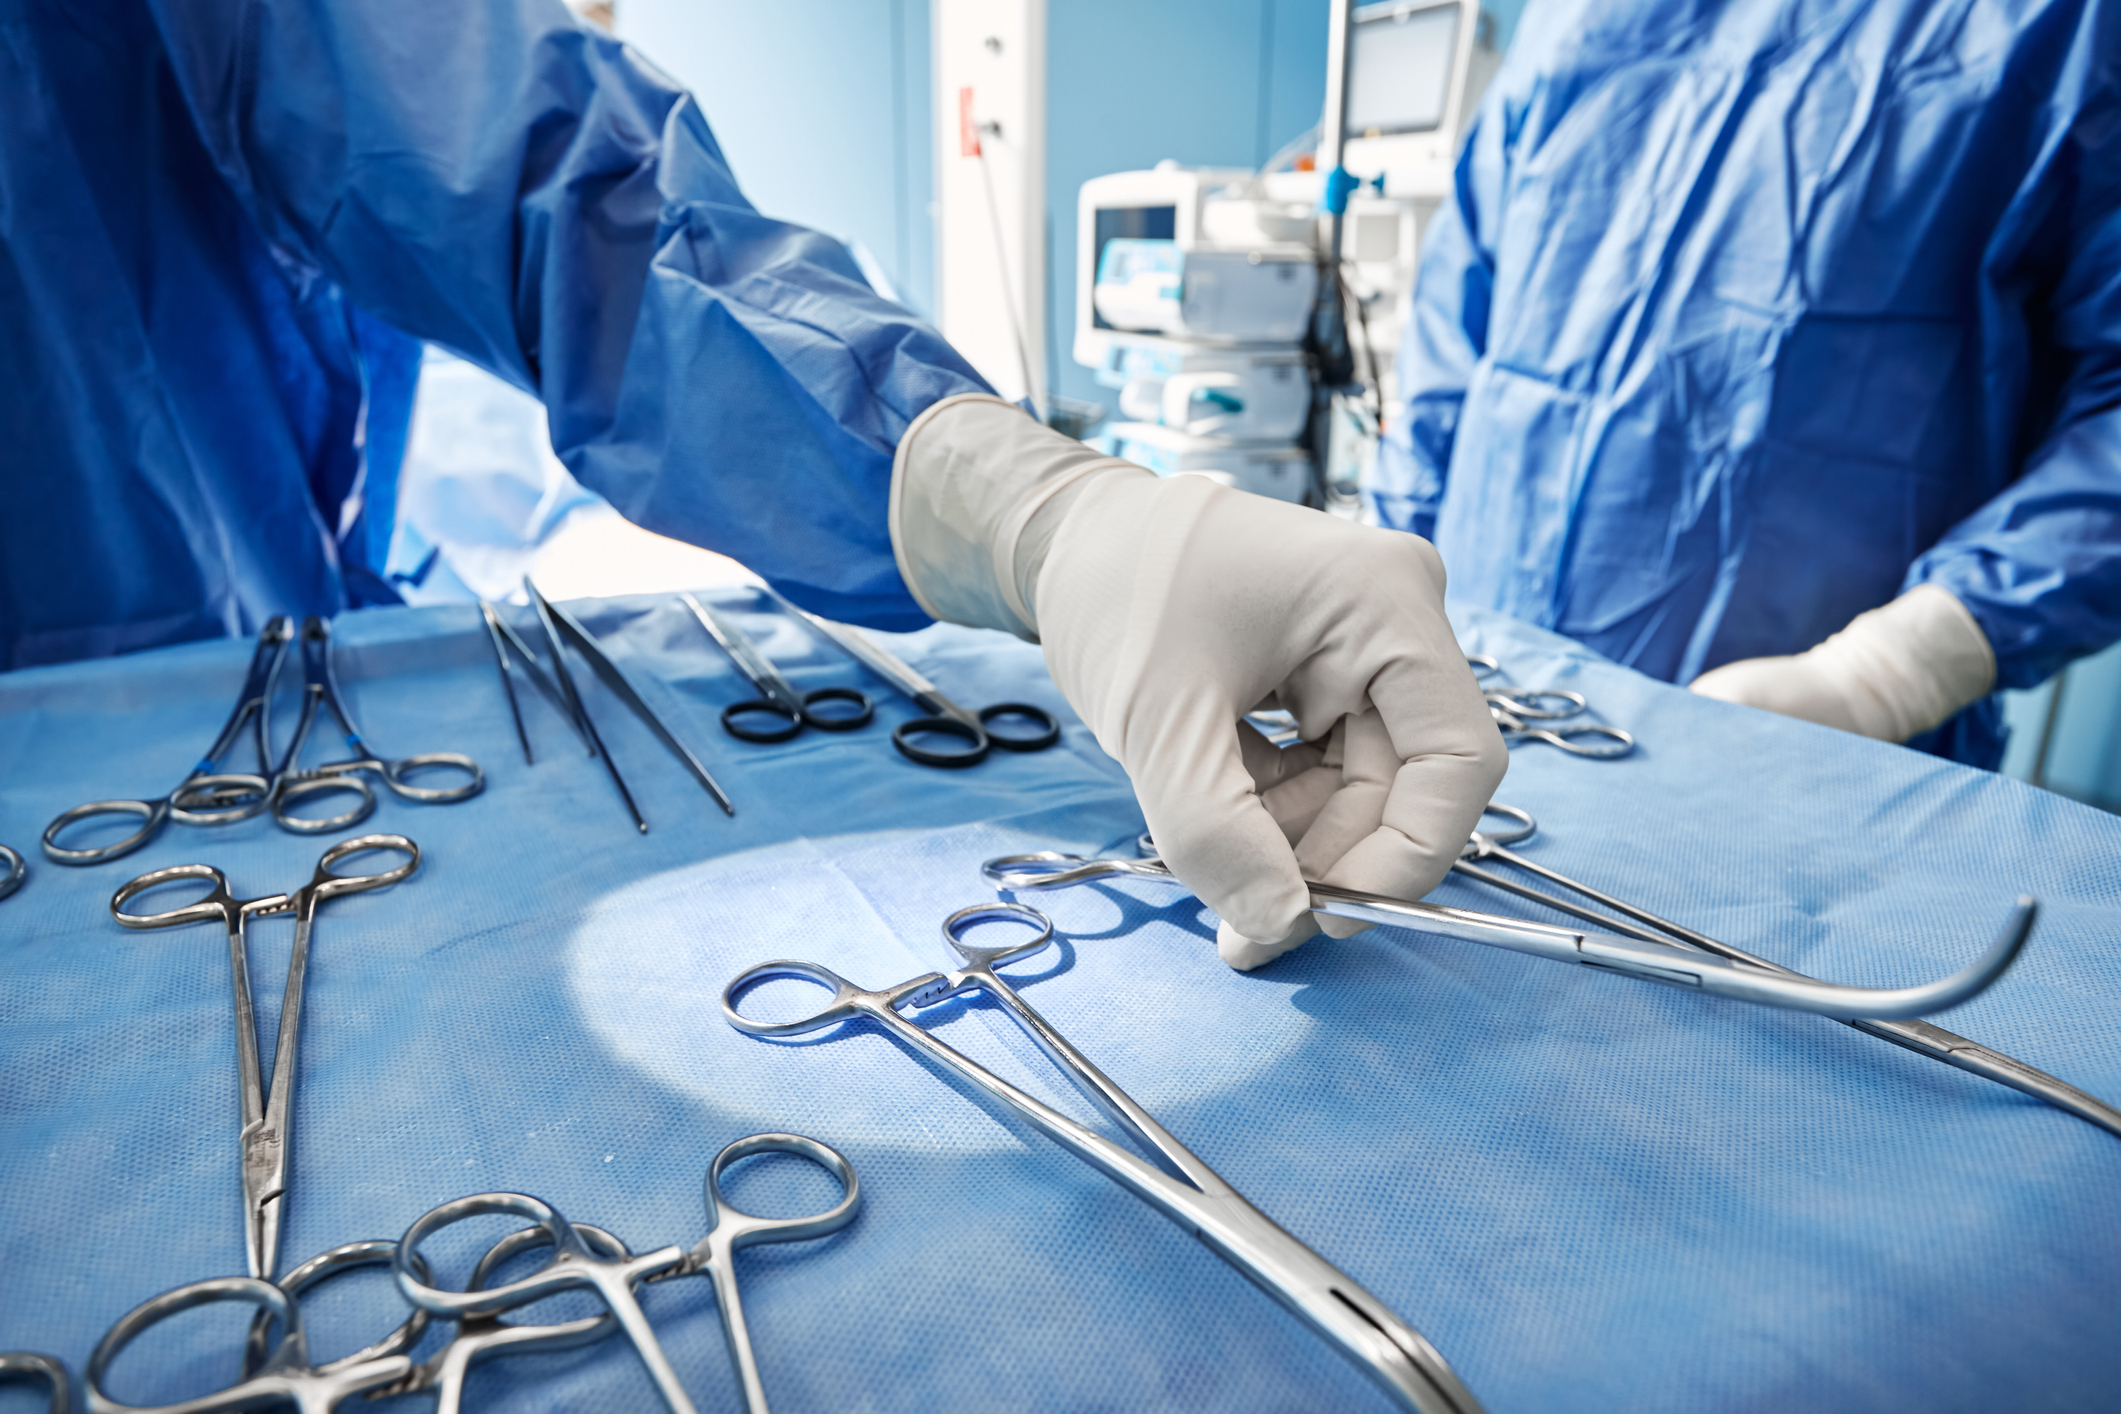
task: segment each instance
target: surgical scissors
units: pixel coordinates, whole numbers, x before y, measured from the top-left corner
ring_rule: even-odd
[[[1509,848],[1534,836],[1538,824],[1528,812],[1507,805],[1490,805],[1485,812],[1514,822],[1502,830],[1476,830],[1453,868],[1455,872],[1528,900],[1642,941],[1659,942],[1658,933],[1741,965],[1792,978],[1804,975],[1663,919],[1570,878]],[[2058,1079],[1997,1051],[1924,1021],[1838,1018],[1852,1028],[1924,1056],[2013,1088],[2121,1137],[2121,1111]],[[1623,916],[1616,919],[1570,900],[1512,881],[1481,867],[1475,861],[1495,860],[1519,868]]]
[[[374,775],[401,799],[422,804],[456,803],[479,793],[485,784],[481,767],[466,755],[450,752],[425,753],[401,758],[383,758],[361,738],[339,689],[333,662],[330,623],[317,615],[304,620],[300,642],[305,681],[301,708],[292,740],[273,774],[272,817],[281,828],[300,834],[328,833],[357,826],[373,813],[377,795],[364,776]],[[303,771],[299,766],[301,752],[320,709],[329,710],[354,756]],[[333,817],[315,818],[294,815],[288,807],[311,796],[337,792],[357,795],[356,807]],[[439,768],[462,772],[468,777],[457,786],[421,787],[405,779],[412,772]],[[198,789],[180,790],[179,804],[191,805]]]
[[[707,632],[721,646],[762,697],[723,707],[721,723],[729,734],[745,741],[770,744],[792,739],[807,725],[828,732],[852,731],[870,723],[875,705],[865,693],[846,686],[828,686],[800,693],[773,666],[757,645],[731,620],[686,592],[679,596]],[[826,702],[848,703],[854,709],[844,713],[822,713],[813,709]],[[741,719],[758,713],[777,719],[770,728],[748,725]]]
[[[724,1017],[741,1032],[760,1037],[789,1037],[828,1028],[858,1017],[870,1017],[911,1050],[958,1074],[1194,1236],[1367,1372],[1400,1408],[1426,1414],[1469,1414],[1480,1407],[1438,1352],[1383,1303],[1267,1217],[1182,1144],[1068,1042],[997,973],[995,968],[1032,956],[1051,943],[1052,923],[1036,909],[992,902],[959,910],[942,923],[943,939],[963,965],[948,974],[929,972],[883,990],[863,990],[819,964],[782,960],[758,964],[736,977],[723,992]],[[973,991],[993,997],[1090,1101],[1150,1156],[1147,1160],[1021,1091],[902,1015],[900,1007],[924,1008]],[[760,983],[783,976],[814,982],[833,991],[831,1002],[810,1015],[777,1024],[752,1020],[738,1010],[744,994]],[[999,921],[1029,925],[1033,936],[1008,947],[970,946],[963,937],[976,924]]]
[[[52,1357],[33,1352],[19,1351],[0,1353],[0,1383],[39,1380],[46,1382],[51,1390],[46,1414],[68,1414],[70,1401],[66,1373],[63,1365]]]
[[[1060,740],[1060,723],[1049,711],[1031,704],[1004,702],[973,711],[948,699],[929,680],[858,629],[801,610],[769,588],[765,591],[784,607],[806,621],[915,702],[927,715],[898,724],[891,733],[894,746],[907,758],[923,765],[946,768],[970,767],[984,760],[992,749],[1023,753],[1047,750]],[[991,730],[1000,719],[1019,717],[1035,729],[1029,735],[1013,735]],[[965,750],[939,750],[919,743],[921,736],[940,736],[968,743]]]
[[[151,871],[124,884],[113,897],[109,908],[118,923],[132,929],[152,929],[216,920],[224,925],[229,949],[238,1061],[241,1169],[244,1198],[245,1247],[250,1277],[270,1279],[275,1269],[287,1197],[294,1092],[307,963],[317,908],[328,899],[389,886],[411,875],[421,862],[419,847],[401,834],[370,834],[339,842],[323,854],[309,883],[292,892],[239,901],[230,894],[224,873],[208,864],[184,864]],[[296,926],[281,1009],[269,1099],[263,1083],[249,973],[246,929],[250,917],[292,912]],[[213,891],[195,902],[154,914],[127,913],[123,905],[148,890],[190,880],[211,881]],[[409,856],[404,864],[368,875],[338,875],[331,868],[354,855],[383,849]],[[211,1299],[250,1299],[233,1295]]]
[[[154,838],[170,818],[189,826],[222,826],[248,819],[272,804],[273,784],[266,776],[270,762],[264,731],[274,682],[293,638],[292,619],[277,615],[267,621],[260,634],[237,702],[213,743],[181,783],[164,796],[153,800],[98,800],[73,807],[53,819],[42,834],[42,850],[54,863],[76,866],[99,863],[133,853]],[[133,834],[107,845],[87,848],[64,847],[57,842],[61,831],[82,820],[108,815],[136,816],[143,822]],[[222,773],[218,765],[249,728],[253,737],[260,774]]]
[[[0,843],[0,863],[5,865],[4,877],[0,877],[0,899],[4,899],[18,890],[27,879],[27,865],[21,854],[9,846]]]
[[[755,1244],[802,1241],[826,1235],[850,1224],[860,1207],[860,1188],[851,1165],[835,1149],[802,1135],[774,1133],[749,1136],[725,1147],[709,1167],[703,1187],[710,1232],[689,1250],[672,1245],[641,1255],[592,1251],[582,1232],[549,1205],[527,1194],[482,1193],[441,1205],[418,1219],[399,1241],[393,1261],[399,1291],[412,1305],[433,1314],[474,1321],[569,1290],[593,1290],[629,1340],[673,1414],[696,1414],[632,1289],[639,1283],[710,1274],[724,1333],[749,1414],[766,1414],[767,1406],[743,1312],[733,1261],[735,1251]],[[435,1288],[420,1269],[419,1244],[441,1229],[468,1218],[496,1214],[523,1217],[556,1251],[540,1270],[498,1287],[457,1292]],[[840,1201],[823,1212],[798,1218],[765,1218],[745,1213],[731,1205],[720,1189],[725,1170],[740,1159],[768,1152],[790,1153],[824,1166],[844,1187]]]
[[[1523,740],[1541,741],[1578,756],[1596,759],[1614,759],[1631,754],[1636,744],[1631,733],[1615,726],[1571,720],[1591,711],[1588,700],[1582,693],[1560,689],[1530,689],[1492,681],[1501,671],[1500,661],[1489,655],[1474,654],[1465,659],[1479,681],[1491,716],[1507,743]]]
[[[1879,989],[1836,985],[1797,975],[1769,972],[1661,941],[1565,929],[1502,916],[1416,901],[1404,901],[1309,881],[1313,912],[1459,939],[1558,961],[1575,963],[1729,999],[1843,1019],[1915,1017],[1956,1006],[1979,994],[2003,975],[2028,940],[2038,910],[2035,900],[2022,895],[1987,951],[1956,974],[1922,986]],[[1160,859],[1089,859],[1050,851],[990,859],[982,867],[983,877],[998,890],[1025,892],[1064,887],[1104,878],[1125,877],[1185,887]]]

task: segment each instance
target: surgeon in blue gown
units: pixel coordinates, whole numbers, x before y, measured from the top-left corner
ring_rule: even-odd
[[[1102,458],[998,398],[933,330],[871,290],[839,242],[760,214],[744,199],[695,100],[626,46],[579,23],[555,0],[0,0],[0,669],[254,632],[267,617],[390,602],[384,566],[421,339],[441,345],[537,396],[569,471],[640,525],[735,556],[809,609],[870,626],[911,630],[938,618],[1039,640],[1058,688],[1129,775],[1167,860],[1223,918],[1222,956],[1256,967],[1315,933],[1304,877],[1413,897],[1440,881],[1501,776],[1507,756],[1442,613],[1442,566],[1426,542]],[[1295,712],[1311,745],[1277,752],[1240,720],[1269,699]]]
[[[2121,5],[2102,0],[1541,0],[1525,18],[1457,165],[1453,190],[1431,225],[1400,365],[1406,399],[1367,494],[1383,523],[1434,537],[1458,595],[1558,629],[1621,662],[1697,690],[1993,766],[2003,746],[1993,688],[2026,688],[2121,636]]]

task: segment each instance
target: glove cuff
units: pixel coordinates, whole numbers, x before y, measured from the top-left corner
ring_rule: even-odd
[[[1131,466],[1044,426],[1016,405],[990,394],[964,394],[936,402],[909,426],[896,451],[889,504],[889,531],[898,568],[916,602],[934,618],[970,626],[997,629],[1037,642],[1037,628],[1031,593],[1050,533],[1035,537],[1039,553],[1019,556],[1026,526],[1055,496],[1094,472]]]
[[[1815,650],[1820,666],[1838,679],[1859,732],[1881,740],[1902,741],[1937,726],[1991,690],[1997,667],[1991,646],[1975,619],[1956,596],[1934,584],[1920,584],[1880,608],[1862,614]]]

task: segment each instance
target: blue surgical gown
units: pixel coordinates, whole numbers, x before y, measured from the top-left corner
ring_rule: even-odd
[[[743,197],[694,99],[630,50],[578,25],[557,0],[0,0],[0,669],[253,630],[264,617],[384,600],[395,484],[423,338],[453,349],[542,400],[555,447],[574,475],[643,526],[733,555],[820,612],[889,628],[927,622],[896,573],[884,513],[892,452],[906,424],[934,400],[986,386],[931,328],[871,291],[839,241],[759,215]]]
[[[1431,223],[1399,364],[1406,396],[1367,493],[1383,522],[1434,536],[1456,594],[1557,629],[1641,671],[1679,683],[1728,660],[1805,650],[1909,586],[1935,582],[1966,604],[1996,650],[1999,687],[2024,688],[2121,637],[2121,4],[2107,0],[1541,0],[1525,18],[1458,162],[1453,191]],[[1992,699],[1947,724],[1930,748],[1992,765],[2002,746]]]

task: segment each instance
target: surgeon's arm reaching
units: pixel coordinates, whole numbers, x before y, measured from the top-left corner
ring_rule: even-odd
[[[1218,951],[1234,968],[1256,968],[1319,931],[1307,909],[1306,878],[1404,898],[1419,898],[1442,880],[1506,770],[1507,754],[1443,612],[1444,568],[1428,542],[1225,489],[1199,476],[1164,479],[1048,430],[1002,399],[974,394],[940,401],[909,428],[895,455],[890,522],[900,573],[934,617],[1038,638],[1057,684],[1103,745],[1129,772],[1162,857],[1222,917]],[[1279,750],[1239,719],[1267,701],[1293,713],[1307,744]]]

